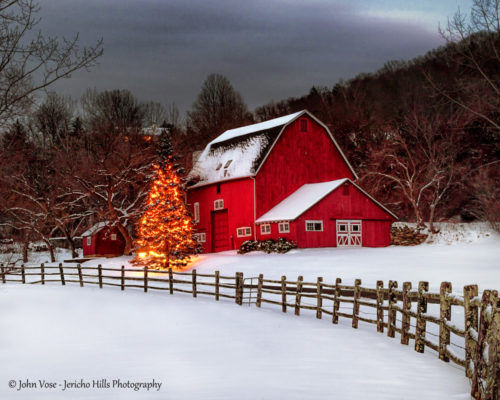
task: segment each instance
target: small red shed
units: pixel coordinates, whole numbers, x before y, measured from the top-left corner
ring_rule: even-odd
[[[107,222],[100,222],[92,227],[82,234],[83,256],[104,256],[109,257],[122,255],[125,247],[125,241],[122,235],[117,228],[112,226]]]

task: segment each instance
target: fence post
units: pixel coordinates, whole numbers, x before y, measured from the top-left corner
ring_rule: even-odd
[[[98,266],[98,278],[99,286],[102,290],[103,285],[102,278],[102,267],[100,263]]]
[[[239,290],[239,305],[242,305],[243,303],[244,282],[244,275],[241,271],[240,273]]]
[[[384,331],[384,314],[383,305],[384,301],[383,282],[382,280],[378,280],[376,283],[376,302],[377,324],[377,332],[379,332],[383,333]]]
[[[317,299],[316,318],[321,319],[322,317],[322,284],[323,278],[318,276],[317,281],[317,291],[316,293]]]
[[[6,283],[5,271],[4,264],[0,264],[0,266],[2,277],[2,283]]]
[[[259,274],[258,281],[257,293],[256,306],[260,308],[261,306],[262,296],[263,278],[263,274]]]
[[[472,372],[471,363],[474,362],[477,343],[473,338],[471,332],[472,330],[478,332],[478,308],[471,305],[471,302],[474,297],[478,296],[478,285],[469,285],[464,287],[464,307],[465,347],[466,375],[468,378],[472,378]]]
[[[25,267],[23,263],[21,266],[21,273],[22,283],[24,284],[26,283],[25,272]]]
[[[173,293],[173,273],[172,268],[169,268],[169,291],[172,296]]]
[[[62,285],[65,285],[65,279],[63,267],[62,263],[59,263],[60,276]]]
[[[281,292],[282,308],[282,312],[285,313],[286,313],[287,309],[287,305],[286,286],[286,276],[282,276],[281,279]]]
[[[197,274],[196,269],[193,269],[192,272],[192,287],[193,297],[196,298],[197,296]]]
[[[299,316],[300,314],[301,295],[303,279],[303,276],[298,276],[296,286],[296,290],[295,309],[295,315]]]
[[[144,292],[146,293],[148,290],[148,270],[146,265],[143,270],[144,272]]]
[[[359,279],[355,279],[355,283],[353,297],[353,310],[352,327],[356,329],[358,328],[358,324],[359,308],[360,290],[361,280]]]
[[[442,282],[440,289],[440,317],[439,340],[439,357],[442,361],[449,362],[449,358],[447,355],[447,346],[450,342],[450,331],[447,324],[451,319],[451,308],[449,299],[447,294],[451,293],[452,287],[451,282]]]
[[[487,381],[486,394],[492,396],[489,398],[496,400],[500,399],[500,308],[497,306],[496,311],[493,313],[491,322],[489,340],[488,339],[489,347]],[[498,305],[498,297],[497,300],[496,298]]]
[[[396,314],[396,310],[393,308],[397,301],[396,295],[394,291],[398,286],[397,281],[390,280],[388,286],[388,325],[387,336],[395,338],[395,332]]]
[[[78,263],[77,265],[77,269],[79,278],[79,283],[80,287],[82,287],[84,286],[82,273],[81,264]]]
[[[121,269],[121,291],[124,291],[125,289],[125,268],[122,264]]]
[[[342,281],[341,278],[336,278],[334,293],[334,299],[332,317],[332,323],[334,324],[338,324],[338,314],[340,306],[340,301],[339,299],[341,295],[341,292],[340,285]]]
[[[218,301],[219,301],[219,294],[220,286],[219,288],[220,282],[220,273],[219,271],[215,271],[215,300]]]
[[[493,324],[493,311],[496,315],[496,309],[498,301],[498,294],[496,291],[486,290],[483,292],[478,333],[478,341],[474,361],[474,368],[472,376],[472,383],[471,396],[477,399],[497,400],[493,395],[493,390],[495,390],[495,381],[494,377],[489,375],[490,370],[488,361],[486,364],[485,355],[485,349],[491,345],[488,341],[489,332]],[[487,355],[488,357],[491,353],[491,348]],[[483,381],[485,384],[483,387]]]
[[[41,263],[40,268],[41,266],[41,282],[43,286],[45,283],[45,270],[44,263]]]
[[[427,311],[427,302],[426,293],[429,288],[429,283],[425,281],[420,281],[418,285],[417,315],[416,327],[415,336],[415,351],[420,353],[424,353],[425,349],[426,320],[424,319],[424,315]]]
[[[408,294],[412,287],[411,282],[404,282],[402,290],[403,294],[403,302],[402,307],[403,311],[402,320],[401,344],[409,345],[409,334],[411,317],[409,311],[411,308],[411,302],[409,298],[409,294]]]

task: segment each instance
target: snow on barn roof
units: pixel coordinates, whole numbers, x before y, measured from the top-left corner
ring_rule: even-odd
[[[284,221],[293,221],[321,200],[327,195],[339,187],[345,182],[349,182],[398,221],[398,217],[348,178],[341,179],[327,182],[309,184],[305,184],[298,189],[254,222],[258,223]]]
[[[199,157],[189,175],[189,179],[199,178],[199,182],[193,187],[221,181],[253,176],[259,166],[285,125],[286,125],[307,111],[302,111],[263,122],[226,131],[208,144]]]
[[[109,222],[105,221],[104,222],[100,222],[94,225],[82,234],[81,237],[83,237],[90,236],[99,231],[103,228],[109,225]]]
[[[290,221],[294,220],[322,199],[328,194],[350,179],[345,178],[328,182],[305,184],[298,189],[289,196],[279,203],[269,211],[256,220],[256,223],[279,221]]]
[[[287,124],[303,113],[305,111],[301,111],[292,114],[273,119],[259,123],[228,130],[210,142],[210,144],[218,143],[226,141],[241,136],[253,133],[267,130]]]
[[[283,130],[287,125],[305,113],[326,129],[332,140],[356,178],[355,173],[335,141],[328,128],[307,111],[303,110],[295,113],[277,118],[271,120],[226,131],[208,144],[199,157],[188,176],[193,181],[197,180],[196,184],[190,187],[196,187],[221,181],[254,176],[265,159]]]

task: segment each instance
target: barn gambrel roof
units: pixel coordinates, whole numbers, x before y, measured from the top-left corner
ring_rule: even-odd
[[[189,180],[199,180],[196,184],[190,187],[196,187],[222,181],[254,176],[258,171],[286,127],[302,115],[307,115],[325,129],[356,179],[356,174],[330,132],[328,127],[306,110],[263,122],[225,131],[225,132],[210,142],[205,148],[199,157],[188,176]]]

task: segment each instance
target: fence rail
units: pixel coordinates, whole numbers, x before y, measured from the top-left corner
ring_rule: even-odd
[[[440,293],[429,292],[429,282],[420,282],[414,291],[411,282],[404,282],[399,290],[397,281],[389,281],[387,288],[382,281],[377,281],[375,288],[363,287],[360,279],[356,279],[353,285],[342,285],[342,280],[338,277],[334,284],[325,283],[320,276],[315,282],[304,282],[303,276],[291,281],[284,276],[279,280],[264,279],[263,273],[256,277],[244,278],[243,273],[238,272],[233,276],[223,276],[218,270],[213,274],[200,274],[195,270],[184,272],[130,268],[88,267],[83,267],[79,264],[51,266],[42,264],[35,267],[22,266],[16,269],[8,269],[0,264],[0,274],[2,283],[43,284],[54,282],[62,284],[75,283],[81,287],[91,285],[119,287],[122,291],[129,288],[166,291],[170,293],[186,293],[196,297],[200,295],[213,296],[217,302],[221,299],[233,299],[237,305],[254,304],[260,308],[264,304],[280,307],[282,312],[292,310],[298,317],[303,310],[315,312],[316,318],[321,319],[327,314],[333,324],[339,324],[339,318],[351,319],[353,329],[358,327],[359,321],[375,325],[378,332],[394,337],[399,333],[401,345],[409,345],[413,339],[415,351],[422,353],[428,348],[436,352],[441,360],[454,363],[465,368],[465,375],[472,381],[471,396],[479,400],[500,400],[500,305],[497,291],[487,290],[479,298],[477,285],[464,286],[463,296],[452,295],[452,285],[448,282],[441,283]],[[463,329],[452,323],[453,306],[463,312]],[[434,307],[436,316],[429,312],[429,307]]]

